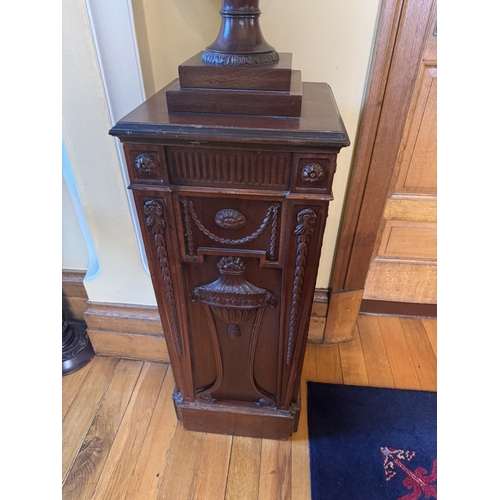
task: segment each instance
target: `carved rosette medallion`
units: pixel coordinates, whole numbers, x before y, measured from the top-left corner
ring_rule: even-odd
[[[304,183],[311,184],[316,184],[322,181],[325,175],[324,168],[320,165],[316,163],[312,163],[303,167],[301,171],[301,178]]]
[[[158,200],[148,200],[144,206],[144,213],[146,216],[146,225],[152,230],[156,252],[160,267],[162,280],[166,296],[168,310],[170,317],[170,321],[177,353],[182,355],[183,349],[180,332],[172,280],[169,262],[166,249],[165,236],[165,232],[166,222],[165,222],[163,205]]]
[[[148,175],[152,174],[156,172],[157,166],[154,156],[150,154],[143,153],[136,156],[134,164],[138,172],[143,175]]]
[[[246,223],[246,217],[240,212],[236,210],[232,209],[223,209],[218,212],[215,216],[215,223],[220,227],[227,230],[236,230],[242,228]]]
[[[196,287],[191,294],[193,302],[199,301],[203,304],[209,323],[216,361],[217,373],[215,382],[197,393],[198,398],[211,400],[213,392],[219,387],[223,377],[222,360],[217,330],[213,315],[217,316],[227,324],[227,335],[234,338],[241,337],[240,325],[255,316],[251,333],[249,363],[248,371],[251,386],[258,395],[260,404],[275,404],[274,398],[259,387],[254,378],[254,363],[257,340],[263,315],[266,307],[275,308],[278,303],[272,292],[254,285],[246,280],[244,276],[246,265],[244,260],[238,257],[221,257],[217,265],[221,276],[214,282]]]
[[[294,233],[296,237],[296,262],[290,314],[286,364],[290,365],[292,360],[297,339],[297,331],[304,278],[307,261],[308,246],[317,221],[317,215],[314,210],[307,208],[299,212],[297,216],[297,224]]]

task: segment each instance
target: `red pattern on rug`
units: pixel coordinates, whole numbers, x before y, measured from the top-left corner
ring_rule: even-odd
[[[385,447],[381,449],[383,460],[383,464],[386,477],[386,481],[389,481],[397,475],[397,468],[404,472],[406,475],[402,482],[403,486],[407,489],[412,491],[397,500],[417,500],[421,499],[423,494],[425,499],[429,499],[433,498],[437,500],[437,490],[436,486],[437,476],[437,460],[433,461],[432,469],[430,474],[422,467],[418,467],[413,471],[405,464],[412,460],[415,456],[415,452]]]

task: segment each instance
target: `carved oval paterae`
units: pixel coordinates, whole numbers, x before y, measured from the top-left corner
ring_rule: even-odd
[[[315,184],[321,181],[325,175],[324,168],[320,165],[316,163],[312,163],[307,165],[302,169],[301,174],[302,181],[309,184]]]
[[[152,155],[143,153],[136,156],[135,161],[135,166],[138,171],[142,174],[149,174],[153,173],[156,169],[156,164]]]
[[[236,210],[232,209],[223,209],[218,212],[215,216],[215,223],[220,227],[224,229],[231,230],[236,230],[242,228],[246,223],[246,217],[240,212]]]

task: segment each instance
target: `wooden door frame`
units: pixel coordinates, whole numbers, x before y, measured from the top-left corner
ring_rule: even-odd
[[[350,340],[361,305],[365,283],[386,201],[403,132],[421,59],[427,38],[434,28],[436,12],[436,0],[383,0],[380,13],[375,44],[366,96],[361,117],[356,148],[354,155],[335,259],[332,270],[331,291],[324,339],[325,343],[338,342]]]

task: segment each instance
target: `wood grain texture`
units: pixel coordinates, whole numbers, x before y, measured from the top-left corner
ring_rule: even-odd
[[[437,267],[435,262],[419,260],[389,259],[376,258],[371,264],[365,285],[363,299],[437,304]]]
[[[155,363],[144,363],[144,364],[131,399],[119,428],[98,482],[93,498],[95,500],[108,499],[121,500],[125,498],[142,445],[154,410],[167,368],[165,364]]]
[[[233,437],[228,435],[207,434],[205,438],[198,468],[193,500],[203,500],[207,499],[216,500],[224,500],[227,481],[229,463],[231,452]]]
[[[332,345],[330,346],[324,346],[324,348],[318,348],[315,350],[316,368],[316,381],[333,384],[341,384],[343,381],[339,345]]]
[[[201,59],[202,51],[179,65],[179,79],[181,87],[200,88],[228,88],[244,90],[261,90],[289,91],[291,81],[292,53],[279,53],[279,63],[268,66],[247,65],[243,66],[221,66],[204,64]]]
[[[62,418],[63,420],[82,385],[92,365],[92,361],[76,371],[62,378]]]
[[[360,339],[358,326],[356,325],[354,329],[354,339],[345,343],[339,344],[339,350],[340,354],[343,380],[344,384],[349,385],[368,385],[368,376],[363,351]]]
[[[307,339],[308,337],[308,342],[319,343],[323,342],[326,323],[326,317],[311,316],[309,324],[308,334]]]
[[[437,322],[435,319],[427,318],[421,318],[422,324],[423,324],[427,334],[430,343],[434,353],[437,358]]]
[[[234,436],[232,446],[231,455],[227,478],[226,495],[224,500],[249,500],[258,498],[259,490],[259,480],[261,464],[261,450],[262,440],[258,438],[251,438]]]
[[[437,70],[435,66],[423,61],[416,87],[402,144],[402,149],[397,170],[394,190],[399,193],[403,192],[432,194],[436,194],[437,180],[437,132],[436,128],[437,122]]]
[[[433,196],[402,194],[395,193],[389,197],[385,207],[383,217],[388,220],[392,219],[408,221],[433,222],[437,222],[437,198]]]
[[[366,100],[360,121],[360,129],[354,154],[350,185],[346,195],[346,207],[339,235],[337,255],[334,264],[332,278],[332,292],[349,289],[362,289],[368,266],[361,275],[363,278],[346,287],[346,279],[354,243],[357,225],[363,201],[364,189],[368,180],[368,175],[370,171],[370,160],[374,149],[380,117],[387,89],[387,82],[393,56],[403,4],[403,0],[386,0],[381,5],[374,50],[370,68]]]
[[[74,297],[88,298],[83,282],[87,271],[82,270],[62,269],[62,294],[67,296]]]
[[[88,334],[95,352],[100,356],[110,356],[154,362],[169,362],[169,356],[165,340],[163,334],[159,335],[144,335],[114,332],[88,329]]]
[[[357,322],[365,363],[369,385],[373,387],[394,388],[394,381],[382,333],[376,316],[360,315]]]
[[[378,230],[386,201],[390,193],[389,189],[392,181],[395,166],[400,150],[400,146],[420,67],[423,50],[429,33],[434,25],[435,0],[417,0],[412,2],[403,2],[401,14],[397,22],[397,35],[394,41],[394,50],[387,75],[384,98],[382,102],[378,101],[375,105],[381,105],[373,147],[370,155],[364,159],[368,162],[365,187],[353,232],[354,236],[345,280],[342,285],[346,290],[362,288],[366,278],[377,239]],[[351,186],[359,190],[359,185],[351,182]]]
[[[399,317],[379,316],[378,319],[391,369],[395,388],[400,389],[421,390],[420,383],[414,366],[413,359],[408,346]]]
[[[174,441],[168,457],[168,461],[163,480],[159,488],[157,500],[192,500],[196,485],[196,472],[198,468],[206,434],[192,431],[187,431],[180,425],[178,425],[175,432]]]
[[[171,397],[174,389],[174,380],[172,371],[169,366],[149,425],[139,455],[126,496],[124,500],[156,500],[159,485],[163,479],[168,458],[176,428],[178,423]]]
[[[412,356],[414,364],[420,383],[421,389],[425,391],[437,391],[437,361],[426,331],[420,319],[412,318],[399,318]]]
[[[307,415],[306,403],[307,397],[307,388],[302,387],[301,392],[304,402],[298,426],[297,432],[292,435],[291,442],[292,447],[291,468],[291,484],[292,498],[301,498],[308,499],[310,494],[310,469],[309,465],[310,461],[308,436]]]
[[[372,161],[374,166],[382,166],[381,161],[393,170],[386,194],[390,207],[382,212],[392,211],[391,219],[386,219],[382,216],[371,257],[372,261],[367,273],[365,287],[365,298],[403,302],[436,303],[436,286],[437,230],[435,221],[427,221],[430,217],[435,218],[435,210],[431,210],[436,202],[436,175],[437,73],[436,62],[424,61],[425,47],[435,20],[435,3],[429,2],[421,12],[422,18],[418,21],[416,11],[412,19],[405,19],[401,31],[401,43],[396,51],[394,80],[388,82],[388,86],[394,85],[395,96],[403,84],[404,68],[408,72],[411,65],[412,83],[407,88],[404,98],[397,107],[408,106],[408,110],[400,123],[403,127],[402,135],[397,132],[397,139],[387,145],[387,149],[381,152],[379,158],[374,154]],[[413,26],[406,36],[410,37],[415,24],[427,18],[427,27],[414,39],[406,39],[403,34],[408,27]],[[395,208],[393,199],[406,194],[404,210],[405,219],[394,219],[394,208],[401,209],[401,205]],[[398,56],[406,51],[411,52],[413,44],[420,47],[420,53],[415,52],[411,61],[401,63],[398,70]],[[419,2],[406,2],[405,9],[409,13]],[[359,223],[358,231],[364,232],[367,228]],[[401,259],[401,263],[391,262],[387,259]],[[373,210],[373,200],[370,200],[370,215]],[[425,220],[417,220],[420,213]],[[395,129],[390,137],[395,137]],[[365,199],[369,199],[369,194],[365,194]]]
[[[87,302],[88,298],[86,290],[83,283],[83,280],[87,272],[85,271],[62,269],[62,307],[66,314],[66,318],[79,321],[84,321],[84,313],[87,308]]]
[[[437,255],[437,227],[435,222],[415,222],[387,220],[382,231],[379,252],[380,257],[396,258],[427,259],[436,261]]]
[[[134,306],[126,304],[107,303],[97,302],[88,302],[88,307],[85,313],[85,320],[89,329],[123,333],[135,333],[143,335],[152,335],[157,336],[163,334],[160,317],[156,306]]]
[[[290,441],[283,441],[263,439],[262,446],[261,467],[259,485],[259,499],[291,500],[292,496],[291,484],[292,462],[291,457],[292,447]]]
[[[298,430],[287,443],[284,450],[281,441],[270,441],[257,438],[234,437],[230,446],[231,437],[185,431],[177,422],[171,398],[174,385],[171,367],[162,365],[167,372],[161,384],[161,389],[153,411],[148,404],[152,416],[147,431],[140,438],[139,431],[149,410],[137,411],[139,386],[129,400],[125,415],[136,416],[137,429],[131,417],[123,418],[111,446],[109,442],[124,410],[129,383],[124,380],[130,376],[120,372],[125,365],[136,366],[141,363],[133,361],[120,361],[109,384],[94,384],[95,390],[100,391],[100,395],[94,395],[88,390],[90,371],[74,399],[67,415],[74,414],[76,404],[79,413],[88,410],[92,422],[87,431],[80,431],[80,419],[74,419],[76,435],[81,434],[83,443],[94,443],[96,436],[102,437],[102,452],[95,452],[86,462],[89,466],[88,474],[78,464],[78,458],[86,454],[86,447],[82,446],[64,487],[63,494],[64,499],[87,498],[89,476],[96,477],[93,464],[100,468],[104,462],[109,473],[109,460],[119,463],[121,481],[100,498],[135,500],[171,500],[199,498],[233,500],[274,500],[281,497],[297,500],[310,500],[309,446],[307,424],[307,380],[331,383],[367,385],[386,375],[373,374],[382,365],[384,371],[385,358],[381,351],[379,333],[382,337],[395,388],[414,390],[435,390],[436,364],[433,342],[437,321],[431,318],[406,318],[383,316],[366,316],[360,322],[361,338],[357,327],[354,341],[331,346],[307,343],[301,381],[301,393],[302,407]],[[69,494],[73,476],[83,485],[87,477],[87,487],[72,489],[73,494]],[[66,389],[74,393],[72,386],[63,384],[63,401],[67,400]],[[113,450],[114,458],[105,459],[106,450]],[[95,358],[89,365],[100,364],[104,358]],[[130,445],[130,441],[137,441],[138,452]],[[378,319],[379,330],[370,323]],[[82,407],[82,391],[87,393]],[[66,433],[72,433],[73,427],[66,427]],[[370,325],[362,324],[367,317]]]
[[[114,375],[84,440],[62,490],[62,499],[71,500],[77,498],[81,500],[91,500],[98,481],[105,464],[116,434],[142,368],[143,362],[122,360],[117,365]]]
[[[317,365],[316,356],[319,346],[307,344],[301,380],[301,386],[300,395],[302,402],[301,412],[297,432],[292,435],[292,499],[310,499],[310,461],[308,435],[307,385],[307,380],[317,380]]]
[[[352,339],[355,325],[363,296],[363,289],[357,290],[331,293],[330,297],[329,306],[325,328],[324,339],[325,344],[331,343],[344,342]]]
[[[118,359],[104,358],[94,358],[91,362],[91,367],[88,374],[64,419],[62,423],[62,482],[64,482],[83,441],[93,420],[99,404],[103,397],[103,395],[111,380],[116,367],[118,363]]]
[[[180,112],[247,115],[254,115],[276,117],[300,117],[302,100],[302,85],[301,72],[297,70],[292,70],[291,86],[289,92],[280,92],[253,90],[245,90],[193,88],[181,88],[178,78],[170,83],[165,90],[168,110],[174,113]]]

